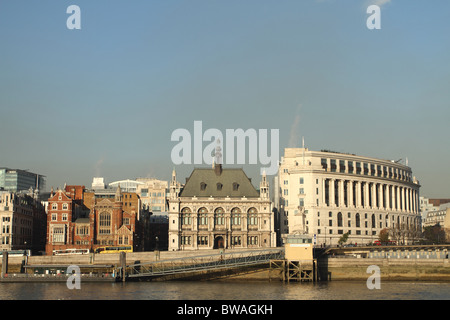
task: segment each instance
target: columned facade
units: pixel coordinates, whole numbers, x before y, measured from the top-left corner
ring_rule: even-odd
[[[410,243],[417,239],[421,228],[421,221],[419,209],[419,182],[412,176],[411,167],[391,161],[331,152],[316,152],[300,148],[287,148],[280,164],[279,172],[280,216],[282,220],[280,227],[282,234],[307,233],[315,235],[317,245],[336,244],[343,234],[349,233],[349,242],[359,244],[372,242],[377,239],[381,230],[388,228],[391,240],[401,243]],[[298,220],[299,212],[303,212],[304,218]],[[302,220],[306,223],[299,228],[299,224]],[[303,193],[295,192],[299,187]]]

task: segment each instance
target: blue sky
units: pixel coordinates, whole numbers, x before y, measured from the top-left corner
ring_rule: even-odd
[[[203,128],[232,129],[280,129],[280,156],[286,146],[300,146],[303,135],[307,147],[313,150],[328,149],[385,159],[408,159],[414,174],[422,183],[421,195],[432,197],[450,197],[448,160],[450,156],[448,121],[450,117],[450,1],[382,0],[365,1],[301,0],[154,0],[39,1],[1,0],[0,7],[0,166],[26,169],[46,175],[48,189],[65,183],[90,185],[94,176],[104,176],[107,182],[138,177],[169,179],[173,166],[169,154],[176,143],[169,139],[176,128],[192,130],[195,119],[203,121]],[[381,30],[370,30],[366,28],[367,6],[377,3],[381,5]],[[81,8],[81,30],[68,30],[66,8],[73,3]],[[181,181],[188,175],[194,166],[176,166]],[[249,176],[258,181],[259,166],[244,166]]]

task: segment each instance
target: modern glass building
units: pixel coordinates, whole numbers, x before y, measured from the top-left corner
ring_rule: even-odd
[[[34,190],[45,191],[45,176],[27,171],[27,170],[4,168],[6,167],[0,167],[0,189],[3,189],[7,191],[16,192],[29,190],[31,188]]]

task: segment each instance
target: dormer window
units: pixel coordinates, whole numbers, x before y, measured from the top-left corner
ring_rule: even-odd
[[[233,185],[233,191],[238,191],[239,185],[238,183],[234,182]]]
[[[217,190],[220,191],[222,190],[223,184],[219,183],[217,183]]]
[[[204,191],[205,189],[206,191],[206,183],[202,182],[200,185],[200,190]]]

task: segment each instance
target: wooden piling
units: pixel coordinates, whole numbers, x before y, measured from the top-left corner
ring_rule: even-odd
[[[5,249],[3,252],[2,259],[2,265],[1,278],[5,278],[5,274],[6,276],[8,272],[8,253]]]
[[[119,264],[121,268],[121,272],[122,282],[125,282],[126,280],[126,253],[124,252],[120,252],[119,260]]]

